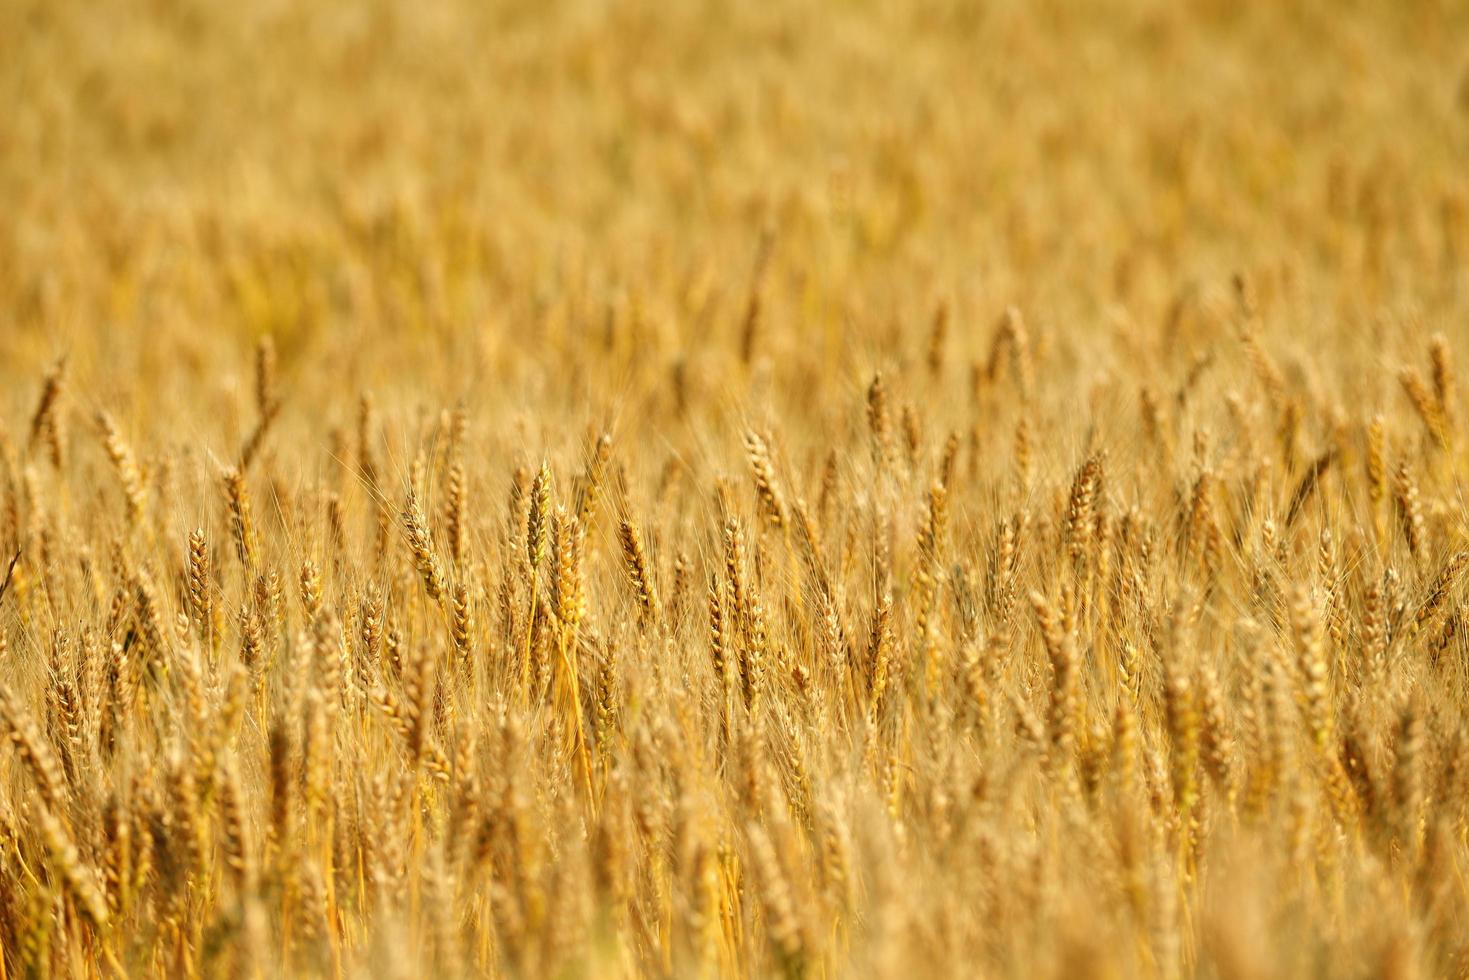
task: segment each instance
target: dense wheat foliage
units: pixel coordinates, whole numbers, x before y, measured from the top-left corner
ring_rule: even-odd
[[[1469,403],[1455,370],[1469,351],[1469,7],[1453,1],[642,2],[0,1],[0,573],[0,970],[0,977],[153,976],[1415,977],[1469,975]]]

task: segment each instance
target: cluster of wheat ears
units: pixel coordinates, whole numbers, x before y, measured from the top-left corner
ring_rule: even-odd
[[[260,451],[282,406],[271,342],[257,350],[256,425],[208,489],[200,527],[174,533],[156,518],[180,491],[168,459],[145,465],[106,411],[92,423],[113,483],[68,512],[44,493],[41,472],[64,464],[65,363],[45,378],[30,425],[5,441],[8,540],[22,542],[6,582],[0,720],[9,747],[0,816],[0,931],[6,972],[337,973],[378,963],[443,973],[764,972],[817,975],[973,954],[1007,960],[1045,931],[1060,954],[1089,948],[1063,921],[1078,906],[1121,967],[1169,973],[1199,957],[1249,957],[1251,938],[1199,930],[1199,914],[1233,871],[1264,877],[1292,902],[1255,909],[1267,922],[1214,925],[1263,930],[1297,914],[1322,934],[1381,917],[1367,936],[1391,962],[1463,967],[1466,800],[1462,509],[1449,501],[1458,406],[1449,345],[1434,337],[1426,375],[1405,367],[1401,411],[1337,423],[1318,449],[1304,445],[1299,395],[1258,342],[1242,282],[1236,330],[1256,393],[1230,401],[1238,431],[1226,456],[1202,429],[1180,447],[1170,421],[1207,365],[1202,359],[1175,392],[1143,387],[1136,417],[1143,441],[1124,470],[1099,436],[1072,471],[1042,478],[1027,416],[996,446],[974,431],[927,435],[895,378],[872,376],[857,427],[807,467],[787,458],[778,426],[748,428],[716,457],[730,469],[682,491],[668,472],[645,507],[628,504],[626,452],[611,434],[497,470],[474,451],[474,418],[461,407],[423,418],[404,479],[386,478],[381,418],[364,395],[355,427],[331,440],[339,476],[298,490],[262,471]],[[1039,381],[1023,316],[1007,310],[970,382],[981,416]],[[919,375],[944,373],[946,320],[940,309]]]
[[[0,784],[0,977],[1250,977],[1469,976],[1469,403],[1456,376],[1469,326],[1468,7],[1446,2],[825,3],[251,3],[13,0],[0,15]]]

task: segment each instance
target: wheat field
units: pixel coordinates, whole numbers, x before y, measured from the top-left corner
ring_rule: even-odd
[[[5,0],[0,6],[0,598],[0,977],[1469,977],[1469,402],[1455,371],[1469,349],[1469,7],[1454,0],[1035,0],[323,2]]]

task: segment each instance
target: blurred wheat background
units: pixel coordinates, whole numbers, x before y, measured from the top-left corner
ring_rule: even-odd
[[[1465,398],[1455,373],[1469,338],[1469,7],[1449,0],[988,2],[266,2],[9,0],[0,4],[0,524],[0,959],[0,976],[1469,977],[1469,695]]]

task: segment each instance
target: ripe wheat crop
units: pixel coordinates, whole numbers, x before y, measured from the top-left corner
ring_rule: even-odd
[[[1456,369],[1469,351],[1469,8],[1458,2],[816,2],[266,2],[6,0],[0,12],[0,977],[1469,977],[1469,402]]]

